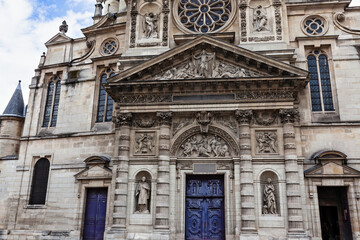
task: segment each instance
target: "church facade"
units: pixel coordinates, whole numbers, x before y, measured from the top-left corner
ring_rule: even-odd
[[[133,239],[170,240],[210,240],[327,239],[360,240],[360,45],[360,7],[348,7],[350,1],[321,0],[317,1],[303,0],[96,0],[93,25],[83,29],[84,38],[73,39],[66,35],[69,25],[64,21],[55,36],[45,43],[48,51],[42,55],[31,84],[29,100],[25,114],[20,84],[0,119],[0,239],[39,239],[128,240]]]

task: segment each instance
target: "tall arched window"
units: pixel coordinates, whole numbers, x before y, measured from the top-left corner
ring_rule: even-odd
[[[312,107],[312,111],[335,111],[334,107],[332,94],[330,74],[329,69],[328,58],[324,51],[317,50],[310,52],[307,58],[308,70],[311,76],[310,83],[311,97]]]
[[[45,107],[44,112],[44,116],[43,123],[42,127],[52,127],[56,126],[59,104],[61,88],[61,81],[59,76],[54,76],[48,84],[47,95]]]
[[[41,158],[41,159],[37,161],[34,167],[32,181],[30,196],[29,204],[33,205],[36,204],[45,204],[47,189],[48,182],[49,172],[50,163],[48,159],[44,158]]]
[[[101,75],[100,79],[99,96],[98,104],[97,117],[96,122],[108,122],[112,120],[113,104],[113,100],[110,95],[106,92],[103,86],[103,84],[107,82],[106,80],[110,77],[111,77],[115,74],[112,69],[108,68]]]

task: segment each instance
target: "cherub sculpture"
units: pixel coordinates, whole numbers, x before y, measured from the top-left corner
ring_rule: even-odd
[[[144,36],[146,39],[153,38],[158,38],[158,34],[157,23],[159,18],[159,14],[155,14],[151,12],[144,14],[143,16],[142,14],[143,20],[143,30]]]

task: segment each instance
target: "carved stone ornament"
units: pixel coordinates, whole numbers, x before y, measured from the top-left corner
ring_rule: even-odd
[[[64,20],[60,26],[59,27],[59,31],[64,34],[67,33],[68,29],[68,25],[65,20]]]
[[[281,8],[281,2],[279,1],[274,1],[273,3],[275,15],[275,20],[276,30],[277,40],[282,40],[282,25]]]
[[[136,117],[133,122],[136,127],[145,128],[149,128],[153,127],[156,121],[155,117],[150,115],[139,115],[141,116],[136,116]]]
[[[159,15],[161,14],[155,14],[152,12],[150,12],[143,15],[142,16],[141,14],[143,22],[142,20],[143,34],[144,32],[143,38],[149,39],[152,38],[158,38],[158,25]]]
[[[198,55],[193,55],[190,61],[188,62],[172,68],[160,74],[154,76],[155,80],[181,79],[204,78],[229,78],[248,77],[259,76],[259,73],[247,70],[237,66],[226,63],[215,58],[215,53],[210,52],[210,53],[203,49]]]
[[[295,97],[295,95],[293,91],[285,90],[268,90],[266,91],[243,91],[239,93],[236,93],[236,99],[242,100],[246,100],[265,99],[294,99]]]
[[[215,121],[220,124],[228,128],[229,129],[236,135],[238,134],[238,126],[234,118],[229,116],[216,116]]]
[[[228,146],[223,139],[218,136],[211,134],[196,134],[187,139],[181,146],[181,150],[179,156],[184,157],[225,157],[230,156],[229,150]]]
[[[279,114],[280,118],[282,123],[293,123],[298,119],[299,115],[299,113],[297,109],[280,109]]]
[[[243,42],[247,42],[247,27],[246,14],[247,4],[246,0],[241,0],[240,5],[240,17],[241,21],[240,25],[241,29],[241,41]]]
[[[254,31],[260,32],[265,31],[269,31],[268,26],[267,28],[268,22],[268,18],[267,18],[265,10],[263,9],[261,5],[259,5],[255,10],[254,8],[254,12],[253,23]]]
[[[155,137],[155,133],[135,133],[135,149],[134,154],[137,155],[154,155],[155,149],[154,150],[155,144],[154,145]]]
[[[261,132],[257,132],[256,135],[256,153],[261,154],[274,153],[278,153],[278,144],[276,131],[263,131]]]
[[[187,126],[194,122],[194,119],[191,117],[180,117],[174,120],[173,121],[173,127],[172,134],[173,136],[182,129]]]
[[[168,16],[170,11],[169,8],[169,0],[163,0],[163,7],[162,11],[163,15],[163,24],[162,41],[162,46],[167,46],[168,44],[168,32],[169,16]]]
[[[142,103],[147,103],[166,102],[171,102],[172,100],[172,96],[168,94],[164,95],[148,94],[136,94],[132,95],[122,95],[121,98],[119,98],[118,102],[121,103],[133,104]]]
[[[256,123],[260,125],[268,126],[276,122],[277,116],[277,112],[275,111],[255,111],[254,114],[254,118]]]
[[[212,114],[209,112],[199,112],[198,114],[197,112],[196,119],[197,121],[200,126],[200,128],[201,132],[206,133],[208,132],[208,128],[210,124],[212,121]]]
[[[237,110],[235,113],[236,118],[239,123],[244,124],[250,124],[251,120],[253,116],[253,111],[251,110]]]
[[[171,126],[172,120],[172,112],[158,112],[157,115],[158,120],[160,125],[164,125]]]
[[[116,127],[127,126],[131,126],[132,122],[132,113],[118,113],[114,119],[113,117],[113,122],[114,122]]]
[[[146,177],[144,175],[141,180],[137,185],[136,188],[135,193],[137,200],[137,211],[134,213],[149,214],[149,200],[151,195],[151,191],[150,184],[146,181]]]
[[[275,188],[272,182],[272,179],[268,177],[267,182],[264,187],[263,196],[264,197],[263,204],[262,213],[265,214],[278,214],[276,203]]]

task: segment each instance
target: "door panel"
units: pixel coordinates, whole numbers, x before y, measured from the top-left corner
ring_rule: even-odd
[[[103,238],[105,227],[106,216],[107,194],[107,188],[89,188],[87,191],[87,196],[85,214],[84,229],[83,240],[103,240]]]
[[[187,177],[186,202],[186,206],[185,236],[186,240],[225,240],[224,210],[224,195],[223,176],[215,175],[200,176],[192,175]]]

